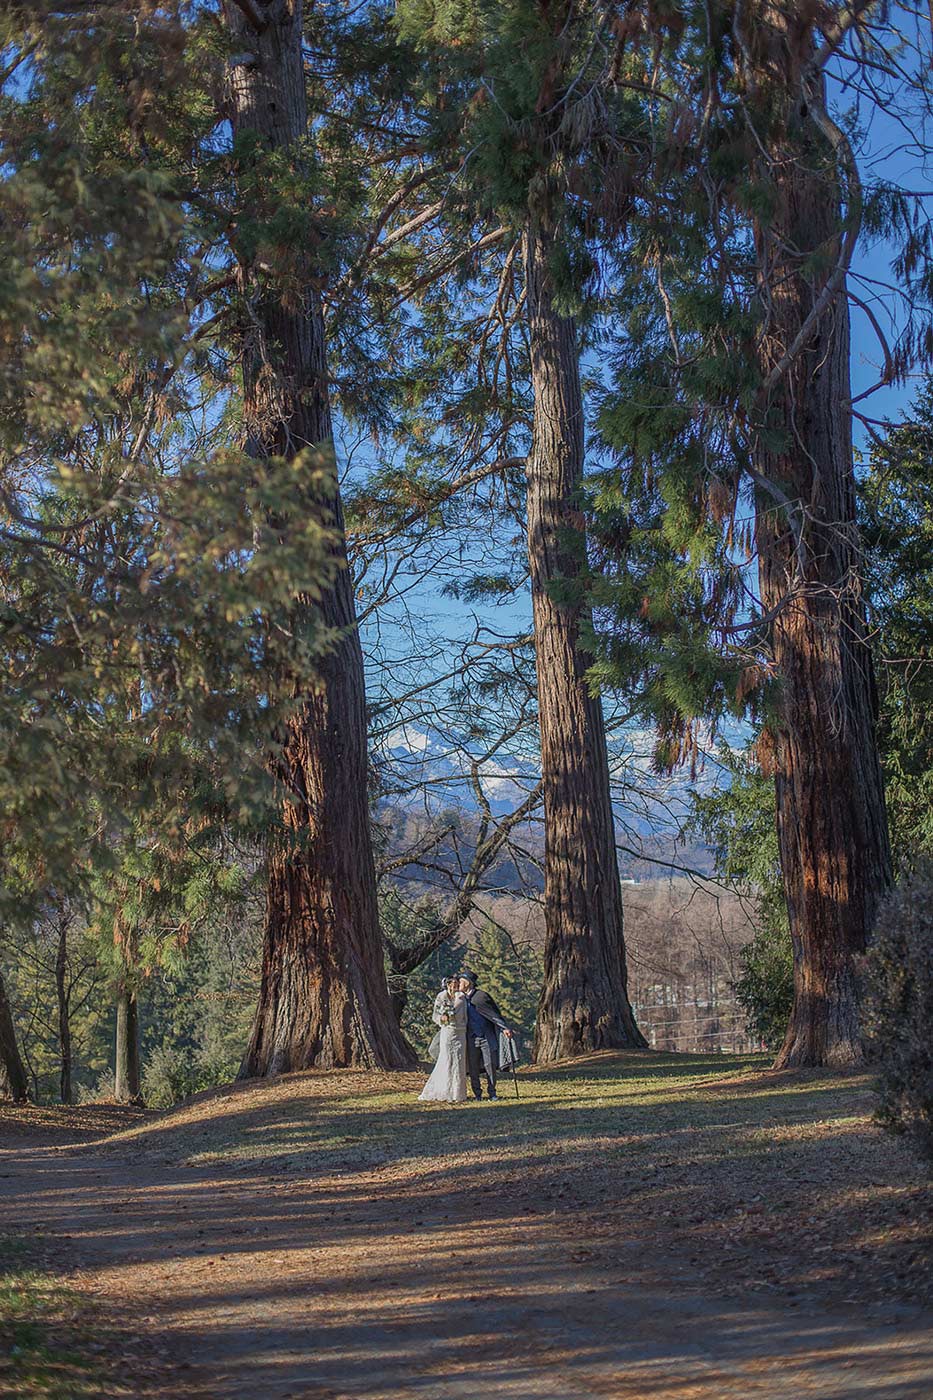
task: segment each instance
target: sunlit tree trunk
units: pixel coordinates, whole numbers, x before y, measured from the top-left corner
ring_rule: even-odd
[[[776,780],[778,834],[794,955],[794,1003],[778,1066],[854,1064],[861,1059],[856,959],[866,946],[880,898],[891,881],[891,861],[876,733],[876,694],[861,589],[851,431],[849,318],[844,277],[812,323],[798,354],[791,354],[843,252],[839,152],[822,111],[822,80],[807,85],[804,68],[814,52],[807,17],[795,7],[766,4],[760,10],[754,39],[761,57],[753,91],[773,105],[761,108],[776,202],[772,219],[757,228],[759,287],[766,316],[761,366],[764,379],[773,381],[765,411],[767,431],[757,442],[757,530],[761,599],[770,623],[770,643],[780,689],[779,716],[764,745]]]
[[[533,442],[527,465],[527,521],[535,638],[545,833],[545,919],[544,982],[536,1020],[535,1059],[544,1063],[604,1048],[645,1046],[628,1000],[622,907],[604,719],[600,699],[590,693],[585,674],[592,661],[582,636],[589,619],[581,576],[585,563],[585,536],[580,497],[584,460],[584,427],[576,323],[556,310],[550,268],[551,237],[544,222],[533,222],[525,236],[526,295],[534,404]]]
[[[293,616],[296,636],[320,625],[337,631],[337,641],[321,659],[317,684],[305,694],[289,724],[281,777],[293,800],[285,805],[285,825],[299,841],[278,841],[270,855],[260,1000],[241,1074],[255,1076],[315,1066],[402,1066],[413,1060],[392,1013],[384,972],[368,805],[366,721],[363,664],[334,465],[323,318],[307,248],[291,250],[289,283],[280,285],[266,260],[244,246],[240,251],[244,319],[242,364],[247,447],[254,456],[280,455],[289,458],[312,447],[318,454],[329,484],[306,506],[333,530],[334,576],[320,602],[298,598]],[[237,43],[230,86],[241,185],[254,235],[275,210],[263,203],[262,165],[272,156],[293,161],[299,173],[308,132],[300,0],[239,6],[229,1],[226,14]]]
[[[60,1098],[62,1103],[71,1105],[73,1096],[72,1081],[72,1051],[69,1006],[67,950],[67,939],[69,920],[67,916],[62,915],[59,924],[59,934],[55,970],[58,1016],[58,1023],[60,1058]]]
[[[118,1103],[139,1103],[141,1098],[138,1002],[136,991],[124,985],[118,990],[116,1004],[115,1053],[115,1080],[114,1097]]]

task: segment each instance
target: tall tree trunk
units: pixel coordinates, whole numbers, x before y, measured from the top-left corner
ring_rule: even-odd
[[[124,985],[118,989],[116,1003],[115,1055],[115,1100],[120,1103],[139,1103],[141,1099],[139,1028],[137,993],[130,986]]]
[[[527,518],[535,639],[545,827],[545,920],[544,983],[538,1009],[534,1053],[537,1062],[552,1061],[604,1048],[645,1046],[628,999],[622,909],[603,712],[599,699],[591,694],[585,676],[592,659],[580,641],[590,618],[581,596],[585,554],[584,522],[579,498],[583,480],[584,424],[575,322],[555,310],[549,260],[550,236],[542,224],[533,222],[525,236],[526,288],[534,402],[533,442],[527,465]]]
[[[757,536],[761,599],[766,614],[773,613],[769,639],[781,690],[779,716],[770,740],[777,795],[777,826],[794,955],[794,1000],[788,1031],[776,1065],[850,1065],[862,1059],[855,959],[865,948],[880,897],[891,881],[891,860],[876,732],[876,693],[861,590],[851,434],[849,317],[844,278],[814,322],[803,346],[773,385],[757,453]],[[805,16],[794,8],[767,4],[757,34],[765,55],[756,90],[773,95],[778,82],[786,98],[786,118],[771,127],[771,174],[777,199],[774,217],[756,230],[760,287],[768,315],[762,354],[762,375],[775,377],[814,309],[843,247],[840,187],[836,152],[812,115],[819,109],[822,127],[823,85],[811,87],[811,112],[800,98],[805,92],[804,64],[814,51]]]
[[[313,447],[328,470],[330,486],[306,506],[334,531],[334,578],[319,603],[297,599],[294,620],[296,635],[318,623],[336,631],[338,640],[322,659],[317,682],[290,721],[283,757],[283,785],[294,800],[285,805],[285,828],[300,840],[280,841],[270,853],[260,1001],[240,1075],[246,1078],[314,1066],[404,1066],[414,1061],[392,1013],[384,971],[368,804],[367,742],[363,661],[346,552],[341,505],[334,467],[323,316],[306,250],[296,250],[287,287],[279,284],[255,254],[241,256],[242,291],[249,307],[242,361],[248,451],[258,458],[274,455],[290,458]],[[241,7],[230,1],[226,12],[238,48],[231,79],[234,136],[242,151],[240,168],[254,232],[274,210],[262,206],[262,163],[274,151],[300,164],[308,130],[302,47],[302,0],[278,0]]]
[[[11,1010],[7,996],[4,980],[0,974],[0,1093],[13,1099],[14,1102],[26,1102],[29,1097],[28,1076],[19,1049]]]
[[[119,1103],[141,1103],[140,1054],[140,1039],[138,1001],[135,983],[136,967],[136,930],[125,922],[122,912],[118,911],[114,923],[114,939],[121,968],[116,993],[115,1055],[114,1062],[114,1098]]]
[[[73,1100],[72,1077],[72,1055],[67,974],[67,935],[69,923],[68,917],[62,916],[59,925],[59,935],[55,970],[57,999],[60,1055],[60,1099],[63,1104],[71,1104]]]

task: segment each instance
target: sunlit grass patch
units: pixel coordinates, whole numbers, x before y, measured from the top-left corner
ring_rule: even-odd
[[[101,1395],[99,1362],[87,1349],[89,1336],[80,1298],[54,1278],[29,1264],[22,1244],[7,1238],[0,1240],[0,1395],[32,1400],[80,1400]]]
[[[763,1055],[675,1054],[648,1051],[618,1054],[605,1052],[554,1067],[522,1068],[517,1081],[502,1079],[499,1104],[425,1105],[417,1101],[424,1073],[312,1072],[244,1084],[201,1095],[112,1139],[115,1146],[132,1139],[171,1158],[202,1166],[224,1163],[229,1169],[259,1163],[303,1171],[359,1171],[404,1162],[424,1165],[456,1159],[468,1145],[474,1157],[513,1157],[535,1162],[553,1154],[582,1134],[587,1141],[651,1138],[651,1152],[668,1140],[671,1151],[698,1135],[706,1135],[705,1150],[718,1158],[743,1155],[772,1146],[748,1134],[777,1124],[786,1131],[836,1115],[867,1112],[867,1080],[772,1074]]]

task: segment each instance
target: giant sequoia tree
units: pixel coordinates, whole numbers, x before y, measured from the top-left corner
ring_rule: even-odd
[[[560,313],[554,282],[553,258],[557,236],[552,211],[532,204],[524,237],[527,319],[534,404],[532,443],[527,465],[527,525],[534,622],[545,827],[545,973],[535,1032],[535,1059],[545,1062],[601,1048],[643,1046],[628,999],[622,910],[605,728],[600,698],[591,691],[586,673],[593,661],[584,634],[590,620],[581,578],[586,572],[586,537],[582,506],[585,424],[576,326],[573,317]]]
[[[304,250],[276,262],[275,248],[290,245],[268,211],[292,221],[304,200],[305,117],[300,12],[277,4],[238,31],[232,97],[237,128],[234,179],[215,142],[224,54],[209,15],[158,8],[136,17],[115,6],[4,16],[11,60],[4,72],[2,220],[8,231],[9,275],[0,298],[0,331],[8,352],[0,465],[0,638],[5,664],[0,716],[4,811],[3,894],[24,920],[50,877],[62,889],[93,888],[108,907],[124,853],[197,844],[211,827],[272,827],[267,761],[277,768],[279,813],[285,790],[287,831],[272,854],[267,979],[250,1067],[258,1069],[308,1061],[390,1063],[406,1055],[389,1013],[378,937],[369,835],[361,668],[334,481],[321,327]],[[127,967],[119,1034],[120,1086],[135,1095],[133,967]],[[248,453],[230,440],[235,406],[243,402],[233,366],[242,371]],[[227,251],[235,227],[240,297]]]
[[[826,110],[823,46],[831,47],[844,11],[823,22],[824,39],[808,14],[788,4],[764,4],[753,11],[740,71],[762,144],[759,175],[771,184],[772,213],[755,224],[758,291],[765,312],[760,340],[761,424],[753,443],[760,592],[779,689],[776,718],[768,731],[776,786],[778,835],[795,961],[795,997],[786,1039],[777,1065],[850,1064],[862,1058],[855,959],[865,948],[881,896],[891,881],[891,861],[876,732],[877,699],[864,610],[852,451],[849,314],[845,281],[860,214],[858,178],[846,139]]]
[[[856,521],[849,369],[851,258],[861,229],[898,242],[895,274],[917,318],[882,356],[885,383],[930,352],[931,231],[905,193],[859,176],[851,131],[831,118],[834,63],[870,102],[911,67],[884,50],[885,9],[857,1],[802,9],[788,0],[665,6],[562,0],[402,0],[363,7],[267,0],[124,7],[62,3],[2,10],[0,215],[11,274],[0,281],[0,644],[5,682],[0,695],[0,904],[27,921],[50,888],[87,898],[119,928],[121,1090],[136,1093],[134,965],[149,966],[147,915],[166,886],[158,865],[227,831],[262,838],[269,868],[261,994],[242,1073],[408,1062],[385,987],[372,848],[364,659],[356,614],[443,588],[463,601],[514,599],[534,617],[476,630],[450,662],[442,607],[428,647],[405,615],[415,646],[401,716],[450,685],[443,718],[482,812],[477,853],[450,908],[417,946],[389,949],[399,967],[456,928],[488,866],[535,808],[533,793],[497,826],[482,775],[537,728],[545,825],[546,974],[536,1033],[539,1060],[643,1043],[629,1006],[602,684],[656,725],[658,768],[696,760],[704,728],[728,714],[753,720],[775,783],[782,868],[795,954],[795,1007],[781,1063],[849,1064],[861,1054],[854,969],[890,871]],[[369,444],[347,459],[360,566],[354,595],[336,464],[336,439],[359,425]],[[378,638],[368,661],[396,683],[394,648]],[[461,529],[483,537],[473,563]]]
[[[528,390],[521,407],[528,427],[525,506],[528,569],[532,594],[545,835],[545,976],[536,1028],[535,1057],[545,1062],[601,1048],[643,1046],[628,999],[623,924],[606,737],[601,702],[589,686],[587,551],[582,499],[586,424],[580,377],[581,340],[573,304],[579,305],[589,259],[573,267],[586,243],[577,206],[592,200],[603,173],[592,161],[607,74],[601,57],[592,62],[607,16],[596,6],[542,3],[505,6],[493,13],[482,6],[425,6],[416,1],[399,7],[405,36],[414,37],[428,56],[425,103],[445,170],[466,149],[472,156],[454,195],[449,190],[438,208],[448,216],[450,244],[468,228],[478,250],[486,239],[505,248],[493,286],[497,304],[491,316],[514,328],[513,354]],[[517,265],[523,274],[514,315],[505,316]],[[500,424],[514,432],[515,402],[500,403]]]
[[[236,245],[241,285],[243,406],[247,448],[256,458],[318,456],[320,483],[304,504],[309,514],[326,522],[332,533],[333,579],[317,599],[297,598],[291,624],[299,646],[304,631],[321,620],[333,634],[314,687],[298,696],[281,759],[280,777],[286,797],[284,835],[274,841],[269,857],[268,907],[259,1004],[242,1074],[264,1074],[312,1066],[370,1065],[386,1067],[405,1064],[411,1058],[391,1011],[383,967],[368,805],[366,722],[362,653],[356,624],[334,461],[323,319],[312,253],[314,228],[299,204],[307,196],[310,155],[303,51],[302,0],[277,0],[267,4],[228,4],[228,18],[235,45],[231,66],[230,93],[242,226]],[[282,543],[286,548],[290,522],[281,521]]]
[[[778,1064],[850,1064],[862,1057],[855,966],[892,873],[876,731],[876,701],[862,590],[853,460],[848,281],[855,242],[864,228],[896,240],[894,269],[922,310],[930,236],[907,196],[882,180],[863,188],[850,140],[828,111],[826,70],[853,32],[877,72],[897,72],[878,37],[863,29],[867,5],[831,6],[816,13],[788,3],[763,3],[750,9],[708,8],[682,25],[645,12],[642,29],[652,42],[636,52],[632,77],[658,93],[651,139],[653,181],[628,230],[625,251],[636,270],[620,300],[631,339],[623,350],[623,386],[603,416],[604,433],[655,510],[642,513],[664,545],[641,580],[642,611],[655,631],[654,676],[670,732],[666,760],[695,751],[699,725],[728,711],[750,713],[762,731],[761,757],[775,779],[779,844],[795,965],[794,1011]],[[883,343],[885,383],[898,376],[925,344],[908,328],[895,354]],[[621,584],[615,628],[629,627],[639,594]],[[640,511],[626,520],[629,561]],[[757,596],[748,586],[746,559],[757,564]],[[681,609],[692,589],[696,611]]]

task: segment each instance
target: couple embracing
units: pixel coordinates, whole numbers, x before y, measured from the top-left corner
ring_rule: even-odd
[[[499,1062],[499,1031],[511,1041],[513,1034],[492,997],[477,986],[475,973],[464,971],[446,979],[434,1003],[432,1019],[439,1027],[438,1052],[435,1067],[419,1098],[427,1102],[461,1102],[467,1098],[467,1077],[476,1100],[482,1099],[481,1072],[485,1073],[489,1099],[495,1100]]]

